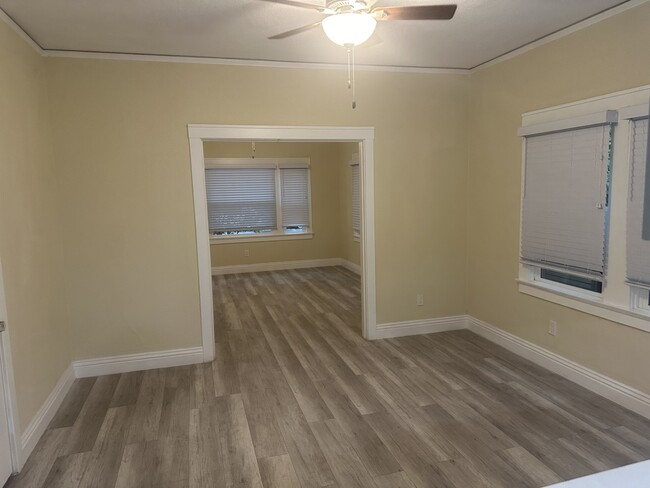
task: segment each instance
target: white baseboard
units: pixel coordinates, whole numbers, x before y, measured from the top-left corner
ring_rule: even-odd
[[[126,355],[100,358],[85,360],[74,361],[72,365],[74,372],[76,378],[90,377],[153,369],[180,366],[199,363],[203,362],[203,347],[194,347],[190,348]]]
[[[75,379],[74,370],[70,364],[63,373],[52,391],[20,436],[21,447],[20,460],[21,468],[34,449],[36,445],[59,408],[70,389]]]
[[[650,395],[640,391],[588,368],[525,340],[468,315],[467,320],[467,328],[473,332],[527,359],[608,399],[645,417],[650,419]]]
[[[588,368],[557,354],[471,316],[453,316],[438,318],[382,324],[377,326],[377,339],[390,338],[413,335],[426,334],[454,330],[467,329],[488,340],[499,345],[520,356],[581,386],[647,418],[650,418],[650,395]]]
[[[212,275],[222,275],[257,272],[285,270],[290,269],[296,269],[335,266],[344,266],[349,269],[352,269],[346,265],[348,262],[340,258],[327,258],[324,259],[288,261],[250,264],[212,267]],[[348,264],[351,266],[356,266],[351,263]]]
[[[452,316],[447,317],[419,320],[380,324],[376,328],[376,339],[392,338],[405,336],[427,334],[462,329],[466,328],[466,316]]]
[[[179,366],[203,362],[203,347],[181,349],[94,359],[72,362],[64,372],[48,397],[22,433],[20,440],[20,463],[21,467],[32,452],[72,386],[75,379],[79,378],[129,372],[141,370]]]
[[[516,336],[473,317],[465,315],[382,324],[377,326],[377,339],[432,333],[462,329],[466,328],[480,336],[505,348],[541,366],[649,419],[650,417],[650,395],[633,388]],[[67,368],[42,406],[21,435],[21,459],[23,463],[31,453],[71,387],[75,378],[79,378],[201,363],[203,359],[203,347],[190,348],[76,361]]]
[[[350,271],[358,275],[361,275],[361,266],[350,261],[343,259],[341,259],[341,261],[340,265],[344,267]]]

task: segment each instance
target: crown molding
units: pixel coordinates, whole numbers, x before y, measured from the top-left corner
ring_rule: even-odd
[[[513,58],[544,45],[577,32],[626,11],[646,3],[650,0],[628,0],[626,2],[594,15],[588,18],[561,29],[494,58],[469,69],[469,73],[474,73],[490,67]]]
[[[16,32],[20,38],[24,41],[41,56],[45,56],[45,52],[35,40],[3,10],[0,7],[0,20],[7,24],[10,28]]]
[[[56,58],[91,59],[127,61],[156,62],[218,65],[291,69],[337,70],[347,70],[347,65],[341,64],[278,61],[201,57],[166,55],[155,55],[120,53],[113,53],[78,51],[44,50],[44,56]],[[381,72],[418,73],[430,74],[457,75],[469,74],[470,70],[462,68],[442,68],[364,65],[357,64],[355,68],[359,71]]]
[[[264,60],[202,57],[121,53],[44,49],[18,24],[0,8],[0,19],[10,27],[29,45],[41,56],[56,58],[111,60],[120,61],[160,62],[175,63],[274,68],[281,69],[348,70],[345,64],[296,62]],[[444,75],[465,75],[472,74],[513,58],[551,42],[567,36],[650,1],[650,0],[627,0],[626,2],[552,33],[470,68],[421,67],[401,66],[357,65],[356,69],[360,71],[377,72],[412,73]]]

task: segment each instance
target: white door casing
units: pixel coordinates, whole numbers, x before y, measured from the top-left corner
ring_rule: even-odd
[[[212,140],[233,141],[338,142],[358,142],[360,147],[361,191],[361,211],[362,311],[363,337],[369,340],[376,339],[375,231],[374,226],[374,127],[289,126],[241,126],[190,124],[188,128],[194,202],[201,324],[204,361],[213,361],[215,352],[210,251],[205,184],[203,142]]]
[[[6,403],[4,388],[4,382],[1,375],[0,378],[0,485],[3,485],[8,479],[12,472],[12,461],[9,432],[9,426]],[[0,360],[3,359],[0,352]]]
[[[11,367],[11,357],[9,347],[9,339],[7,330],[3,332],[0,326],[0,486],[4,484],[12,473],[19,470],[19,462],[17,445],[15,433],[17,429],[17,417],[12,414],[16,411],[14,403],[15,400],[13,378]],[[3,325],[7,324],[7,317],[5,301],[2,267],[0,262],[0,321]]]

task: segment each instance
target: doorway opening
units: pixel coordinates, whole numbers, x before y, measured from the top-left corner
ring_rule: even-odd
[[[206,147],[223,143],[247,143],[255,142],[294,143],[355,143],[357,171],[359,185],[359,223],[361,306],[361,335],[367,339],[374,339],[376,335],[375,262],[374,217],[374,168],[373,149],[374,129],[354,127],[293,127],[257,126],[188,125],[188,132],[190,144],[194,198],[202,333],[204,361],[212,361],[215,353],[214,317],[210,231],[206,186],[206,155]],[[309,226],[291,225],[282,227],[279,231],[300,234],[302,238],[308,238]],[[285,161],[284,166],[296,168],[305,164],[299,161]],[[351,156],[348,162],[351,174],[355,159]],[[269,162],[260,157],[256,165],[261,166]],[[274,239],[270,231],[264,238]],[[233,235],[224,230],[220,235]],[[227,161],[212,163],[218,165]],[[298,177],[300,172],[292,171]],[[278,214],[278,219],[283,219],[282,215]],[[279,168],[277,158],[275,164]],[[214,235],[215,223],[212,227]]]

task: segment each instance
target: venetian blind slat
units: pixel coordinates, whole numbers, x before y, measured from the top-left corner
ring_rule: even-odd
[[[573,271],[601,278],[604,274],[606,263],[605,243],[606,237],[606,211],[607,171],[611,126],[605,125],[560,132],[527,136],[526,146],[521,249],[523,262]]]
[[[361,221],[360,217],[361,213],[360,188],[360,168],[358,164],[351,165],[352,179],[352,225],[353,235],[360,236]]]
[[[207,168],[205,172],[209,227],[210,232],[270,230],[277,228],[275,178],[273,168]]]
[[[282,224],[284,228],[291,227],[309,227],[310,222],[309,193],[309,169],[305,168],[282,168],[280,171],[282,196],[281,197]]]

